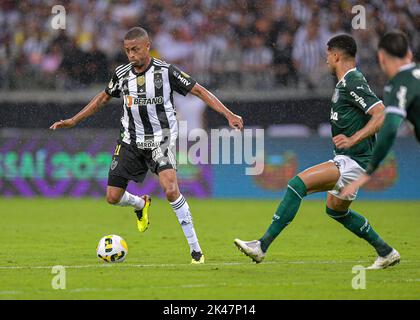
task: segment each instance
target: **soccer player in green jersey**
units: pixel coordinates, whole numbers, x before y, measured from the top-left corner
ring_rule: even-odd
[[[280,233],[294,218],[304,197],[309,193],[327,191],[326,213],[356,235],[365,240],[374,247],[378,255],[376,261],[368,268],[375,269],[382,269],[399,262],[400,256],[398,252],[387,244],[373,229],[367,219],[349,208],[352,202],[356,197],[357,191],[345,197],[340,196],[340,192],[343,187],[360,177],[364,173],[371,158],[375,140],[375,134],[383,123],[384,117],[384,107],[382,103],[372,91],[362,73],[356,69],[355,59],[357,48],[355,41],[351,36],[343,34],[331,38],[327,44],[327,63],[332,73],[339,79],[332,98],[330,122],[331,122],[335,156],[332,160],[313,166],[300,173],[289,181],[285,195],[276,212],[269,227],[265,233],[259,240],[247,241],[235,239],[234,243],[245,254],[258,263],[263,260],[270,245]]]
[[[381,68],[389,79],[384,89],[384,103],[386,107],[385,112],[386,114],[384,123],[378,134],[378,139],[373,152],[372,158],[365,173],[357,180],[348,185],[342,192],[344,196],[351,193],[369,181],[371,176],[375,171],[391,149],[397,135],[398,128],[405,118],[414,126],[416,138],[420,143],[420,65],[414,63],[412,53],[409,48],[409,43],[406,35],[399,31],[394,31],[386,33],[381,39],[378,46],[378,57]]]

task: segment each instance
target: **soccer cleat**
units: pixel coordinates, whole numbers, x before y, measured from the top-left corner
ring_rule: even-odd
[[[137,222],[138,230],[141,232],[145,232],[147,229],[149,225],[148,212],[148,210],[151,204],[151,197],[147,195],[145,195],[141,197],[145,202],[145,204],[143,208],[138,210],[134,210],[137,216]]]
[[[200,252],[192,251],[191,254],[192,259],[191,264],[204,264],[205,260],[204,255]]]
[[[378,256],[374,263],[370,266],[365,269],[373,270],[384,269],[390,266],[397,265],[400,261],[400,254],[394,248],[389,254],[384,257],[382,257]]]
[[[249,257],[255,262],[257,263],[261,263],[265,256],[265,254],[262,250],[261,247],[261,243],[259,240],[255,240],[247,242],[243,241],[239,239],[234,239],[234,243],[238,248],[239,250]]]

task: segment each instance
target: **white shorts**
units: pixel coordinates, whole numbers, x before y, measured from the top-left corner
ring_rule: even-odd
[[[346,197],[340,196],[340,192],[345,186],[358,179],[365,171],[356,161],[347,156],[343,155],[339,155],[334,157],[334,159],[328,161],[334,163],[338,168],[340,172],[340,177],[333,189],[327,192],[340,199],[352,201],[356,198],[358,190],[354,193]]]

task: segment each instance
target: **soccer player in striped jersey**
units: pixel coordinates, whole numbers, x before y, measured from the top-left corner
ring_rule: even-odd
[[[341,192],[344,197],[365,184],[370,180],[372,175],[389,152],[395,141],[398,129],[405,118],[414,126],[416,138],[420,143],[420,65],[413,62],[413,55],[409,47],[409,42],[407,36],[403,33],[399,31],[393,31],[385,34],[380,40],[378,47],[378,58],[381,68],[389,80],[384,89],[384,102],[386,115],[383,125],[378,134],[378,138],[373,153],[372,158],[365,173],[357,180],[350,184]]]
[[[332,37],[327,44],[327,63],[331,71],[338,79],[332,99],[330,120],[334,146],[334,158],[329,161],[316,165],[303,171],[289,181],[285,195],[276,212],[269,227],[265,233],[259,240],[247,241],[235,239],[234,243],[243,252],[257,263],[263,260],[270,245],[282,231],[294,218],[304,197],[308,194],[317,192],[328,191],[327,195],[326,210],[327,215],[341,224],[355,235],[367,241],[377,251],[378,259],[368,268],[375,269],[381,269],[398,263],[400,259],[399,253],[385,242],[375,231],[365,217],[350,209],[350,205],[357,195],[357,190],[345,197],[339,195],[342,188],[362,175],[371,159],[375,138],[375,134],[379,129],[383,121],[383,104],[371,90],[363,74],[356,69],[355,59],[357,48],[355,41],[351,36],[345,34]],[[382,264],[375,263],[380,259]]]
[[[177,181],[174,148],[178,133],[178,127],[175,109],[172,96],[174,91],[183,95],[190,93],[198,97],[214,110],[222,114],[227,120],[231,128],[243,129],[243,122],[241,117],[233,113],[211,93],[199,84],[191,77],[174,66],[153,58],[150,54],[151,42],[146,30],[136,26],[128,31],[124,39],[124,47],[129,63],[117,67],[113,76],[105,90],[93,98],[81,111],[71,118],[55,122],[50,128],[55,129],[72,127],[101,109],[111,98],[123,96],[123,113],[119,140],[114,153],[109,173],[106,197],[108,203],[120,206],[131,206],[135,209],[139,231],[144,232],[149,226],[148,209],[152,198],[148,195],[140,196],[130,194],[126,189],[129,181],[142,182],[149,170],[158,175],[159,181],[177,217],[189,245],[193,264],[204,263],[204,257],[194,228],[189,206],[186,200],[180,192]]]

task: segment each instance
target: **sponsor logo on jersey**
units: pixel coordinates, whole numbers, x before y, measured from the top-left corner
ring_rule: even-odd
[[[186,75],[189,79],[189,76],[184,73],[180,74],[178,74],[177,78],[180,82],[186,86],[189,86],[191,83],[191,81],[187,80],[187,78],[183,75]]]
[[[363,97],[361,97],[358,95],[353,91],[352,92],[351,90],[350,95],[355,98],[355,101],[359,103],[363,108],[366,108],[367,106],[366,102],[364,101]]]
[[[163,104],[163,96],[161,96],[150,98],[143,97],[139,98],[135,98],[131,96],[128,96],[126,97],[127,101],[127,105],[128,107],[132,107],[134,105],[142,106],[146,106],[152,104]]]
[[[152,140],[148,140],[150,141],[138,142],[136,144],[139,149],[151,149],[158,148],[160,146],[160,142],[156,142]]]
[[[336,121],[338,121],[338,112],[333,112],[333,110],[331,110],[331,112],[330,119]]]

